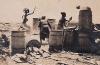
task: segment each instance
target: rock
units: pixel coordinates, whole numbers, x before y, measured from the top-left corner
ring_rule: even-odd
[[[67,52],[65,51],[60,52],[63,54]]]
[[[13,56],[12,55],[11,59],[18,63],[22,63],[27,61],[27,59],[26,55],[22,54],[17,54]]]
[[[100,39],[98,37],[96,40],[95,38],[95,43],[100,43]]]
[[[36,57],[34,56],[35,54],[31,52],[30,54],[32,57]]]
[[[36,47],[33,47],[33,49],[36,53],[37,52],[40,50]]]
[[[95,65],[96,65],[96,60],[95,59],[91,59],[90,62],[91,63]]]
[[[30,53],[33,58],[34,58],[38,59],[42,56],[38,53],[33,52],[35,53]]]
[[[27,61],[29,64],[35,63],[34,58],[30,56],[28,56]]]
[[[42,56],[39,55],[35,55],[35,58],[38,59]]]
[[[2,57],[1,59],[0,57],[0,65],[8,65],[6,61],[6,58]]]
[[[87,57],[84,59],[89,60],[91,59],[91,57]]]
[[[26,58],[26,55],[24,54],[16,54],[17,57],[22,58]]]
[[[58,65],[69,65],[64,63],[59,62],[55,64]]]
[[[100,61],[96,61],[97,65],[100,65]]]
[[[33,52],[30,52],[30,55],[35,58],[38,59],[41,57],[48,58],[46,57],[50,57],[50,54],[44,50],[42,49],[38,49],[37,47],[33,47]]]
[[[35,64],[38,65],[44,65],[42,64]]]
[[[16,62],[19,63],[23,62],[20,60],[21,59],[15,56],[14,55],[11,59]]]
[[[43,54],[44,59],[45,58],[50,57],[50,54],[49,54],[45,52]]]

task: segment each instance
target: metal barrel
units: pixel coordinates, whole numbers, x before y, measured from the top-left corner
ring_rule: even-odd
[[[12,31],[11,34],[11,45],[12,53],[23,53],[23,51],[24,51],[26,46],[25,43],[25,32],[23,31]]]
[[[55,52],[61,51],[62,50],[62,46],[63,42],[62,44],[63,38],[63,30],[57,30],[53,31],[50,31],[49,40],[49,51],[52,52],[54,51]]]

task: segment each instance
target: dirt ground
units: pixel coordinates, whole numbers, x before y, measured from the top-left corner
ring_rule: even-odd
[[[84,53],[85,54],[80,53],[68,52],[64,52],[64,51],[60,53],[53,53],[48,57],[44,58],[44,57],[37,58],[39,59],[34,58],[33,61],[35,61],[31,64],[27,62],[22,63],[18,63],[12,60],[11,57],[7,56],[8,57],[0,57],[0,65],[100,65],[100,56],[92,54],[88,54]],[[46,51],[48,51],[48,45],[42,45],[42,47],[40,47]],[[58,63],[63,63],[61,64],[56,64]]]

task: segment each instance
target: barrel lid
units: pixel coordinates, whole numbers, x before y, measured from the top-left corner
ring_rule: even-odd
[[[25,36],[25,31],[12,31],[11,34],[11,36]]]

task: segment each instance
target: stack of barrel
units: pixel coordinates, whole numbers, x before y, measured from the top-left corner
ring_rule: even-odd
[[[54,19],[48,19],[48,23],[49,22],[51,26],[51,30],[49,36],[49,51],[52,52],[58,52],[62,51],[62,47],[63,41],[62,43],[63,39],[63,30],[56,30],[56,22],[55,24],[56,20]]]
[[[91,52],[92,44],[93,46],[95,42],[94,41],[93,36],[93,32],[92,32],[94,28],[93,26],[92,19],[92,13],[91,8],[87,7],[85,7],[85,8],[80,10],[79,13],[79,26],[78,30],[75,28],[68,28],[65,30],[60,30],[52,31],[50,32],[49,43],[49,51],[53,51],[51,50],[56,51],[58,51],[62,49],[66,51],[66,50],[70,51],[69,50],[73,51],[71,50],[75,51],[80,52]]]
[[[79,40],[78,38],[79,47],[79,51],[82,52],[90,52],[90,48],[91,50],[90,46],[93,44],[92,40],[93,42],[92,33],[93,28],[92,19],[92,12],[90,8],[88,7],[85,8],[80,10],[79,13],[79,32],[78,36]]]

